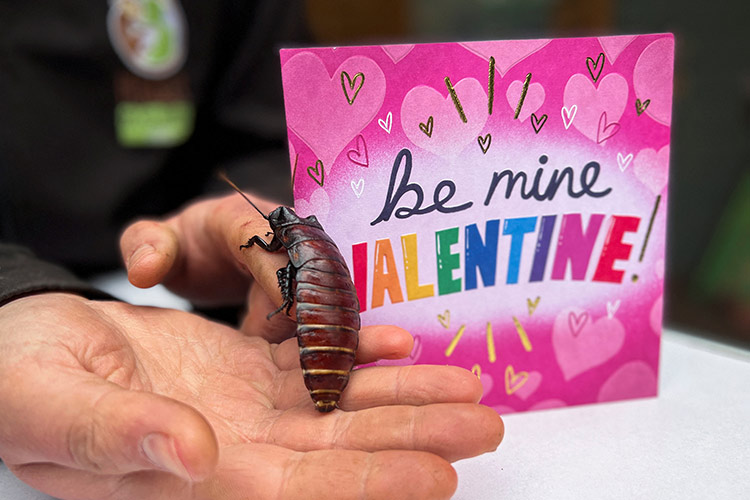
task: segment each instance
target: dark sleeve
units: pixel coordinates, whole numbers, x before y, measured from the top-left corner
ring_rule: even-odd
[[[37,259],[33,253],[24,247],[0,242],[0,306],[20,297],[36,293],[50,291],[62,291],[74,293],[93,299],[113,299],[111,296],[95,288],[63,268],[51,263]]]

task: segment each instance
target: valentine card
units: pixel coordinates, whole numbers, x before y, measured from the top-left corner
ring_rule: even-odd
[[[399,364],[452,364],[472,370],[484,386],[483,402],[503,413],[651,396],[656,395],[661,327],[674,44],[671,33],[612,37],[297,49],[280,51],[295,202],[299,216],[316,215],[347,261],[357,289],[363,324],[397,324],[416,336],[413,353]]]

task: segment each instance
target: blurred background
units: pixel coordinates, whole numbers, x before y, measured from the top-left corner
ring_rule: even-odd
[[[369,44],[563,37],[674,32],[676,51],[672,130],[665,312],[665,325],[750,348],[750,44],[747,33],[750,5],[747,0],[690,1],[664,0],[220,0],[210,3],[195,0],[178,0],[188,13],[192,68],[165,80],[139,80],[121,64],[106,33],[107,9],[116,4],[170,5],[177,0],[114,0],[95,2],[68,0],[21,2],[0,0],[0,237],[32,247],[41,257],[65,264],[87,277],[121,265],[116,243],[119,230],[135,216],[167,214],[202,191],[197,186],[211,177],[211,169],[225,168],[241,186],[264,181],[263,196],[290,202],[289,175],[287,161],[278,54],[280,46]],[[118,99],[135,108],[147,102],[145,89],[153,96],[173,95],[171,111],[182,125],[193,119],[189,92],[196,94],[195,123],[172,130],[170,149],[139,143],[141,128],[131,127],[136,136],[114,136],[112,112]],[[91,167],[100,164],[111,167],[108,174]],[[62,196],[66,193],[81,193],[81,200]],[[128,126],[127,113],[115,117]]]
[[[696,2],[673,0],[392,0],[306,0],[304,21],[315,44],[327,45],[561,37],[673,32],[676,39],[675,81],[672,128],[665,312],[665,325],[750,348],[750,44],[746,30],[750,15],[750,3],[745,0],[723,0],[715,2]]]

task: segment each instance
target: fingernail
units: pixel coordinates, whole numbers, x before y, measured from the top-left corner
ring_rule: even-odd
[[[161,469],[172,473],[191,482],[192,478],[186,467],[179,457],[177,453],[174,441],[170,436],[162,433],[151,433],[142,440],[141,447],[145,456],[156,466]]]
[[[156,250],[152,245],[148,244],[143,244],[136,249],[129,257],[126,265],[128,269],[129,269],[135,265],[146,255],[151,253]]]

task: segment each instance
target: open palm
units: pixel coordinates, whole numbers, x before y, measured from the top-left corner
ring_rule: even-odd
[[[475,404],[482,388],[470,373],[453,367],[369,367],[355,371],[341,401],[342,410],[323,415],[315,411],[303,382],[295,339],[275,345],[189,313],[110,302],[93,302],[71,295],[49,294],[20,299],[0,309],[0,353],[0,399],[16,402],[0,418],[0,454],[14,473],[33,486],[61,498],[123,499],[138,498],[192,499],[277,498],[435,498],[451,495],[457,478],[448,462],[482,453],[496,447],[502,436],[502,423],[495,412]],[[411,336],[395,327],[375,327],[362,329],[358,363],[405,356],[411,348]]]

